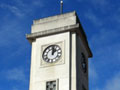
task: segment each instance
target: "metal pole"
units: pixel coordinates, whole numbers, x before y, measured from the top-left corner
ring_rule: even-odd
[[[60,3],[60,14],[64,13],[63,12],[63,0],[61,0]]]

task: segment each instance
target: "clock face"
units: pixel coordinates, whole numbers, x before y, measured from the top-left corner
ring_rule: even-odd
[[[62,50],[61,50],[60,46],[56,45],[51,45],[46,48],[45,49],[43,52],[42,57],[44,61],[51,63],[55,62],[59,60],[62,54]]]
[[[86,73],[87,69],[86,61],[84,53],[81,53],[81,61],[83,72]]]

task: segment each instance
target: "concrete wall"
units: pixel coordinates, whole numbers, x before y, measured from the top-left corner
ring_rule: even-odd
[[[49,17],[42,19],[38,20],[34,20],[34,24],[33,22],[31,33],[32,33],[48,30],[62,27],[67,26],[73,25],[77,23],[76,20],[77,22],[77,18],[75,12],[73,12],[71,13],[64,14],[53,16],[54,17]]]
[[[59,89],[57,90],[82,90],[83,85],[87,90],[88,90],[88,66],[87,67],[87,72],[85,73],[83,72],[81,64],[81,55],[82,51],[85,55],[87,64],[88,65],[88,54],[82,42],[82,41],[79,36],[75,33],[65,32],[67,33],[58,34],[45,37],[39,38],[37,38],[35,42],[32,43],[32,49],[31,66],[30,83],[30,90],[46,90],[46,82],[49,81],[54,80],[58,80],[59,84],[58,87]],[[45,62],[42,58],[43,49],[52,44],[56,44],[60,46],[62,50],[62,57],[58,62],[54,63],[50,63],[50,64]]]
[[[32,49],[31,66],[30,83],[30,90],[46,90],[46,82],[52,80],[58,80],[59,82],[59,90],[70,90],[69,88],[70,72],[69,71],[70,67],[69,69],[70,51],[70,34],[69,32],[65,32],[67,33],[58,34],[45,37],[39,38],[37,38],[35,42],[32,43]],[[47,47],[48,46],[53,44],[57,44],[61,45],[62,52],[62,56],[60,60],[58,62],[54,63],[46,63],[42,58],[43,48]]]
[[[75,33],[71,33],[71,65],[70,63],[71,71],[71,90],[83,90],[83,86],[86,90],[88,90],[88,54],[86,50],[80,37]],[[81,62],[81,53],[84,53],[86,58],[87,68],[87,72],[85,73],[83,72]]]
[[[88,90],[88,55],[87,50],[86,50],[84,45],[83,45],[82,41],[78,35],[76,37],[76,43],[77,41],[76,48],[77,46],[76,55],[76,66],[77,78],[76,76],[77,80],[77,90],[83,90],[83,86],[86,90]],[[83,69],[82,71],[81,58],[81,53],[84,53],[86,59],[87,69],[86,73],[84,73]]]

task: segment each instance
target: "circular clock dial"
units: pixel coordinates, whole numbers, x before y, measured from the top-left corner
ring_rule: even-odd
[[[62,50],[61,50],[60,46],[56,45],[51,45],[47,47],[43,52],[43,53],[42,57],[44,61],[51,63],[55,62],[59,60],[62,54]]]

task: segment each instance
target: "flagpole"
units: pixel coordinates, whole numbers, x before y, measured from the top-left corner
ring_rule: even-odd
[[[61,0],[60,3],[60,14],[64,13],[63,12],[63,0]]]

